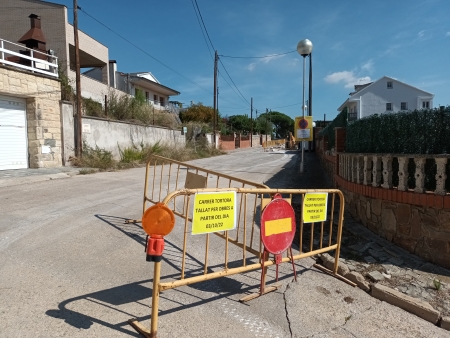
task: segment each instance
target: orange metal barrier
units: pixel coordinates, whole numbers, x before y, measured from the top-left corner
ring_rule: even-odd
[[[189,189],[204,188],[269,188],[265,185],[238,178],[218,172],[156,155],[154,155],[147,161],[145,178],[143,202],[143,213],[145,212],[148,202],[154,204],[161,201],[168,194],[173,191],[185,188]],[[184,215],[179,209],[175,208],[176,202],[174,198],[170,207],[174,213],[178,216],[184,217]],[[127,223],[136,222],[140,222],[140,220],[128,220]],[[182,210],[185,210],[183,205]]]
[[[181,266],[179,270],[179,278],[168,282],[160,282],[161,261],[154,263],[154,272],[150,331],[135,319],[130,319],[129,323],[139,332],[149,337],[156,337],[158,322],[159,294],[162,291],[213,279],[256,270],[276,264],[275,260],[262,261],[262,254],[264,249],[261,244],[260,223],[259,215],[272,196],[278,193],[294,205],[299,249],[296,254],[288,255],[289,249],[284,253],[280,263],[290,262],[322,253],[335,251],[335,263],[333,271],[326,271],[338,278],[349,282],[337,274],[342,232],[344,209],[344,197],[341,191],[336,189],[310,190],[255,188],[224,188],[189,189],[179,190],[170,193],[158,204],[162,207],[172,205],[171,209],[180,217],[174,228],[183,231],[183,238],[181,260]],[[238,208],[235,219],[235,228],[227,231],[214,232],[214,234],[224,239],[223,246],[217,245],[213,248],[215,255],[218,251],[223,259],[220,268],[215,263],[211,269],[210,258],[210,233],[195,236],[196,248],[198,249],[198,238],[204,238],[204,260],[202,269],[190,269],[186,262],[186,257],[192,247],[194,239],[189,240],[193,228],[194,206],[196,195],[208,193],[225,193],[230,192],[235,193],[235,204]],[[315,223],[304,223],[303,211],[305,196],[310,197],[315,193],[327,194],[325,198],[327,207],[326,220]],[[236,248],[228,245],[235,244],[237,251],[233,251],[232,256],[239,255],[242,259],[240,266],[229,267],[230,251]],[[216,200],[214,205],[220,206],[220,202]],[[145,198],[144,202],[153,200]],[[249,263],[249,259],[255,262]]]

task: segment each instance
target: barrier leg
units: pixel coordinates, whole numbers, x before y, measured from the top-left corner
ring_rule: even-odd
[[[159,299],[159,285],[160,279],[161,261],[159,262],[155,262],[154,267],[153,289],[152,292],[152,302],[151,325],[151,333],[150,337],[152,338],[156,338],[157,332],[158,321]]]
[[[289,250],[291,260],[293,269],[294,277],[295,281],[297,281],[296,275],[296,271],[293,257],[292,251],[292,247],[290,247]]]
[[[128,322],[136,331],[140,333],[146,337],[153,338],[157,338],[158,317],[159,303],[159,288],[160,278],[161,262],[154,262],[154,276],[153,281],[152,300],[151,323],[150,322],[151,327],[150,330],[144,326],[135,318],[128,320]]]

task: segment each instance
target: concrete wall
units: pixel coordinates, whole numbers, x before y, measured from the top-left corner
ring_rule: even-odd
[[[83,140],[89,145],[93,147],[97,146],[113,153],[114,159],[120,159],[119,147],[124,149],[133,145],[139,146],[142,142],[145,144],[154,144],[158,142],[164,144],[185,146],[185,136],[178,130],[173,130],[161,127],[147,127],[140,125],[90,117],[82,117],[83,131]],[[69,103],[62,103],[62,110],[63,130],[68,131],[68,135],[64,134],[64,158],[67,164],[69,156],[73,155],[74,144],[73,133],[73,106]]]
[[[61,98],[60,82],[56,79],[37,75],[10,67],[4,66],[0,66],[0,94],[17,97],[26,98],[26,111],[28,142],[29,164],[30,168],[51,167],[62,166],[61,151],[61,132],[60,109],[59,103]]]

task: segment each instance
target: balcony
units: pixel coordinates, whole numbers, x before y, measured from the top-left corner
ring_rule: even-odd
[[[348,121],[351,122],[349,121],[353,121],[357,120],[357,112],[352,112],[348,113]]]
[[[58,58],[54,56],[31,49],[27,48],[23,46],[0,38],[0,64],[8,65],[30,71],[34,73],[38,73],[57,78],[58,76]],[[15,51],[19,50],[19,52]]]

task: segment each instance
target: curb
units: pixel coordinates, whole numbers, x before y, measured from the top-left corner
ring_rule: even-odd
[[[416,299],[412,297],[390,288],[383,285],[377,284],[373,284],[371,288],[371,293],[370,293],[373,297],[386,302],[392,305],[399,307],[424,319],[436,325],[440,317],[440,312],[432,308],[430,304]]]
[[[436,310],[428,303],[410,296],[404,294],[396,290],[380,284],[371,284],[367,283],[362,275],[356,272],[348,272],[344,277],[356,283],[360,289],[367,292],[373,297],[409,312],[440,327],[443,329],[450,331],[450,317],[441,317],[440,312]],[[321,254],[319,256],[324,266],[333,269],[334,265],[334,258],[328,254]],[[340,262],[339,265],[338,273],[345,272],[348,268],[345,264]]]
[[[441,328],[445,329],[446,330],[450,331],[450,317],[443,317],[441,321]]]
[[[0,180],[0,187],[10,187],[20,185],[46,181],[59,179],[63,179],[70,178],[75,175],[71,174],[63,173],[58,173],[56,174],[39,175],[20,177],[8,178]]]

